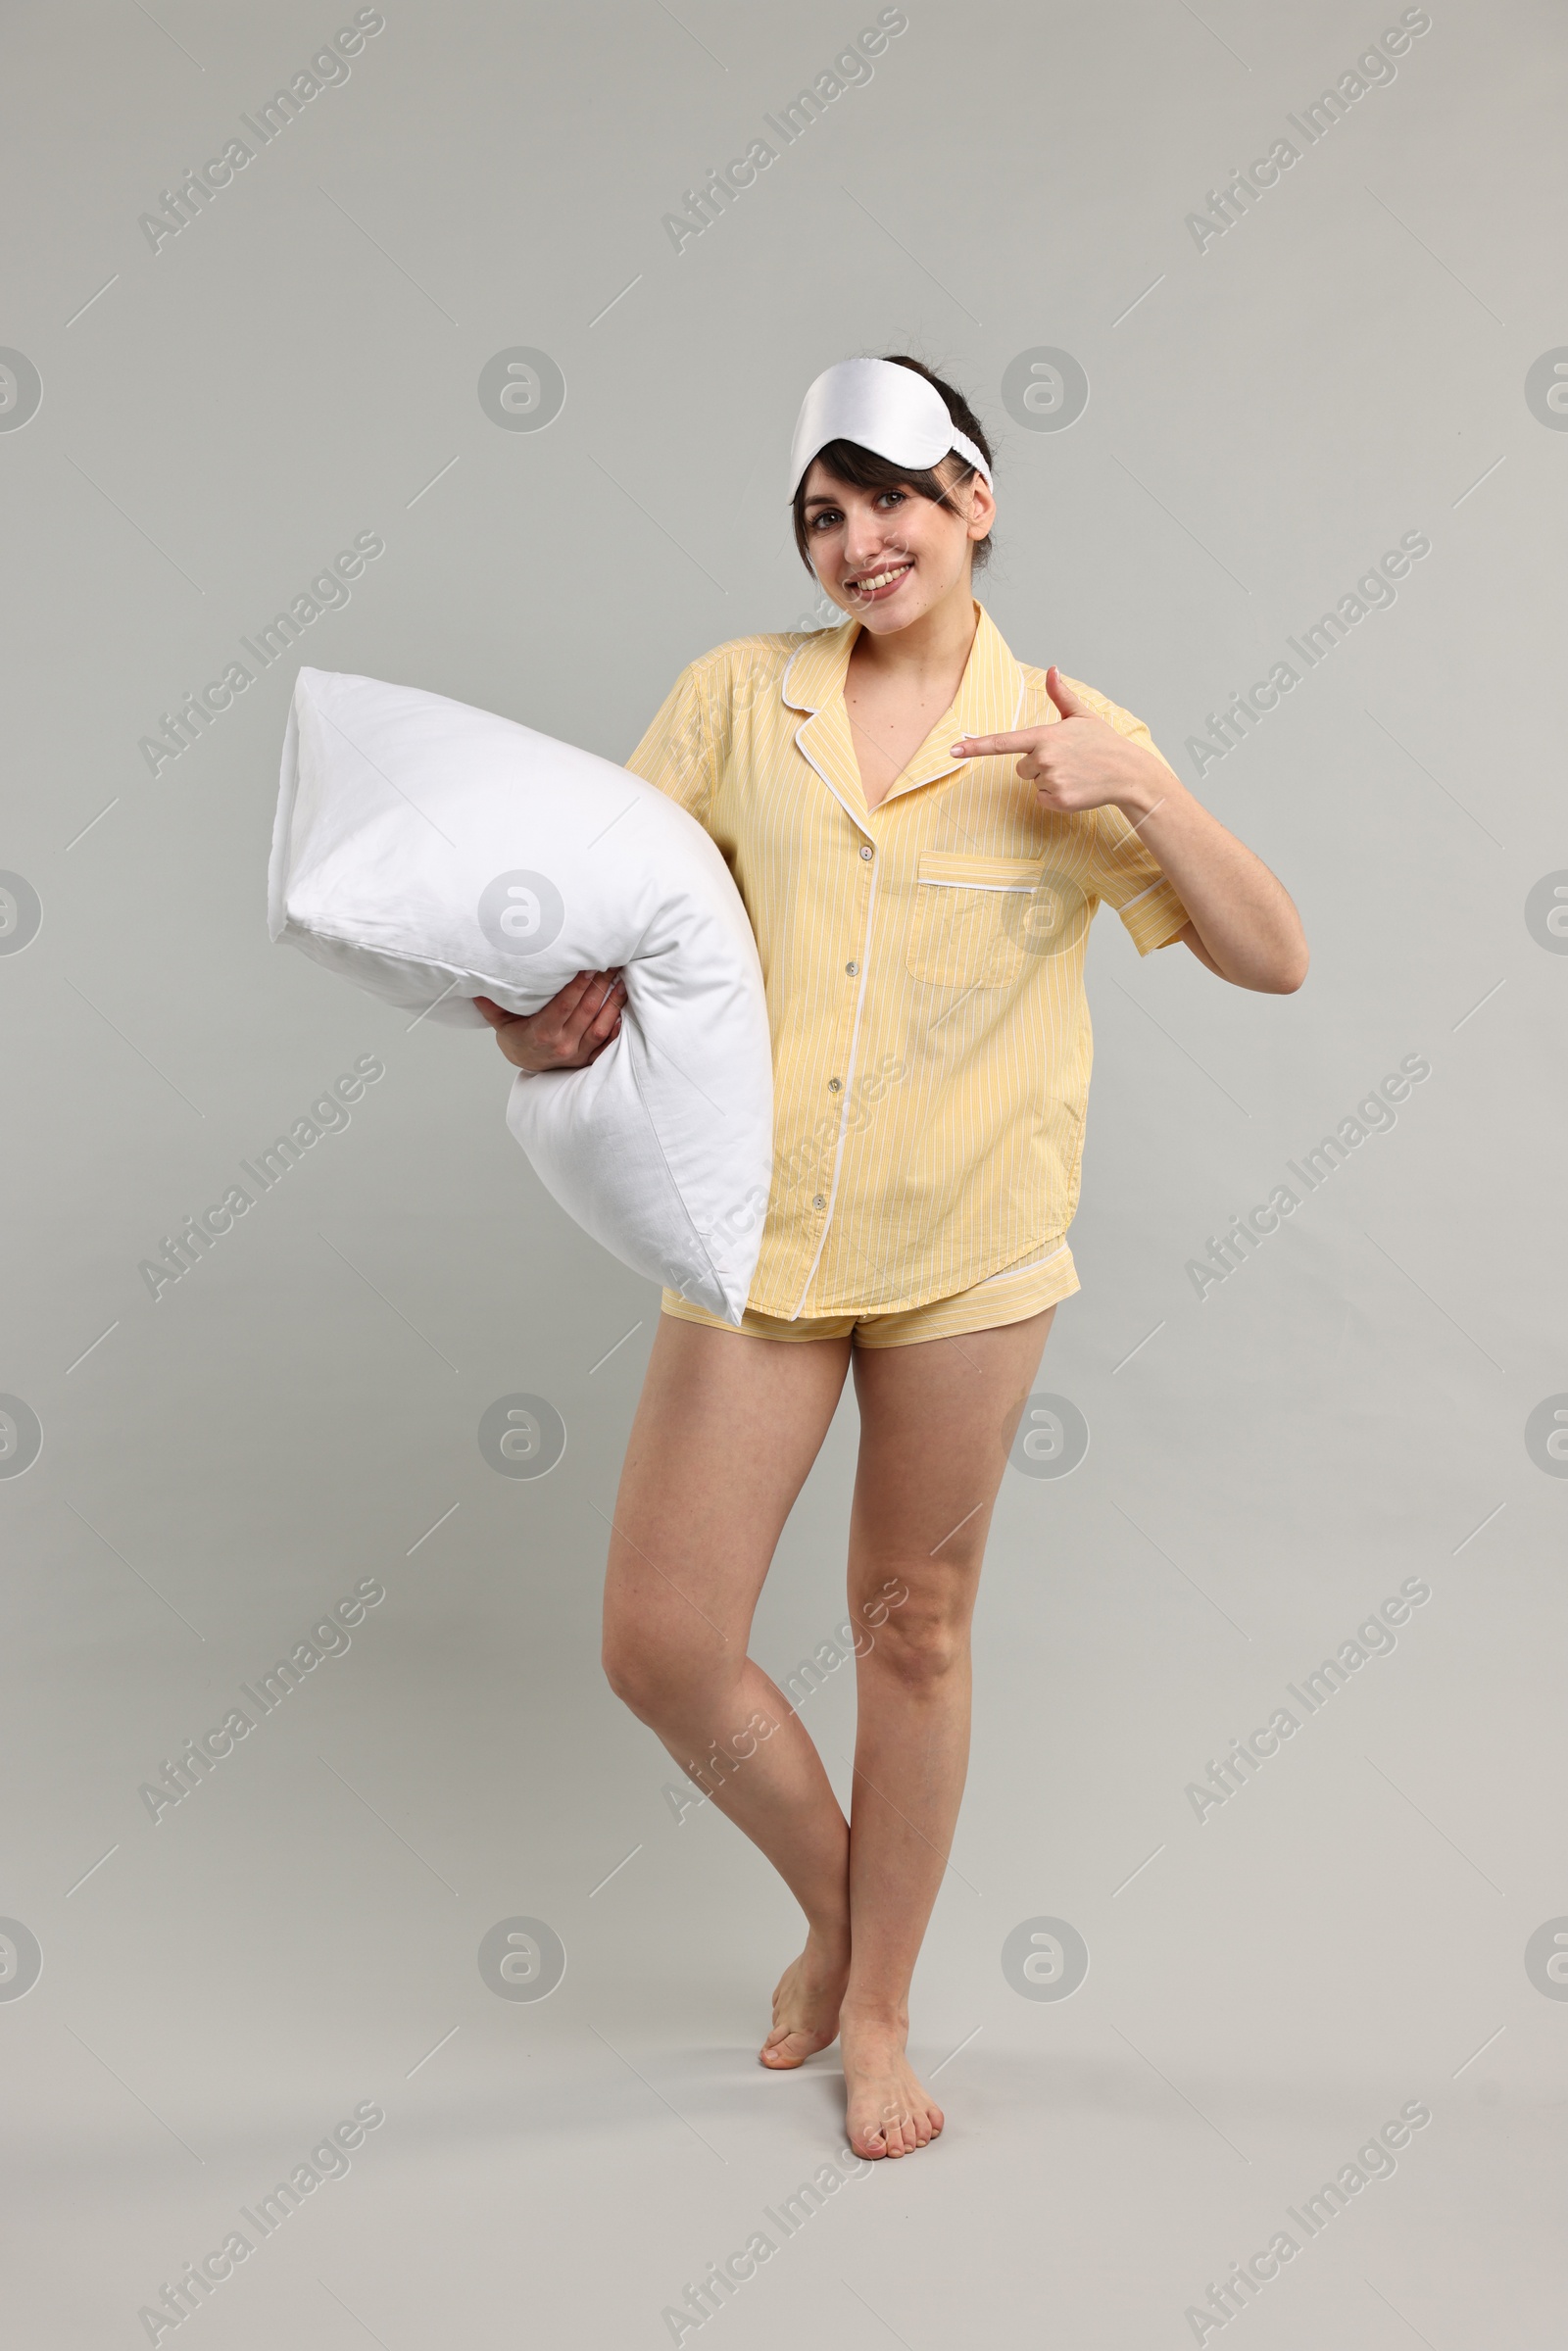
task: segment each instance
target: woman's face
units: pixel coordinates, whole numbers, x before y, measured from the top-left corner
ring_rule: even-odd
[[[957,590],[967,595],[973,544],[988,533],[996,504],[982,477],[974,475],[956,495],[956,512],[906,489],[860,489],[839,480],[816,459],[807,476],[805,507],[807,540],[814,570],[828,599],[876,634],[890,634],[909,625]],[[943,480],[962,470],[962,461],[950,457],[938,471]]]

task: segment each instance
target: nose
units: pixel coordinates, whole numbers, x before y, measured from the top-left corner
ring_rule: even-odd
[[[848,571],[861,570],[868,567],[890,543],[886,520],[869,510],[850,514],[845,534],[845,564]]]

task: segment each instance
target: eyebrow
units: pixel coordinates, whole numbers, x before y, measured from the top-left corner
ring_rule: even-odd
[[[819,507],[838,507],[844,503],[842,495],[818,493],[807,498],[803,503],[803,513],[808,513],[811,509]],[[910,485],[906,481],[901,481],[898,485],[890,484],[876,485],[871,494],[878,495],[896,486],[906,490]]]

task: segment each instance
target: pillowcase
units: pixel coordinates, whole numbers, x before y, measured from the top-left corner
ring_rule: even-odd
[[[573,1219],[626,1265],[738,1324],[758,1256],[771,1169],[771,1054],[761,973],[751,924],[724,859],[702,826],[665,795],[613,763],[494,714],[427,692],[356,675],[300,669],[286,734],[269,880],[270,935],[396,1005],[439,1021],[483,1027],[479,993],[514,1012],[534,1013],[581,969],[622,968],[627,990],[619,1036],[586,1068],[514,1076],[507,1122],[546,1188]]]

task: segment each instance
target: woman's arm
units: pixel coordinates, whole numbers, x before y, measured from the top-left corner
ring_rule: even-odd
[[[1262,992],[1293,993],[1306,976],[1308,954],[1300,920],[1290,895],[1263,862],[1201,806],[1158,756],[1128,740],[1073,694],[1053,665],[1046,683],[1061,717],[1055,723],[1005,734],[963,738],[952,748],[963,757],[1020,752],[1018,776],[1035,784],[1044,808],[1070,814],[1112,804],[1123,811],[1175,889],[1192,919],[1177,935],[1207,967],[1232,984]]]
[[[1296,905],[1269,867],[1218,821],[1154,756],[1129,744],[1132,757],[1156,770],[1152,777],[1143,773],[1116,801],[1180,896],[1191,919],[1177,935],[1210,970],[1235,985],[1262,992],[1292,993],[1307,975],[1308,952]]]

